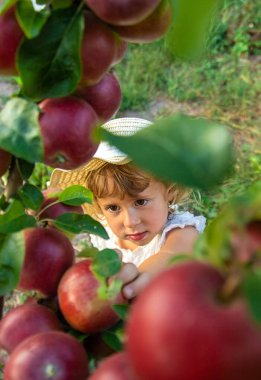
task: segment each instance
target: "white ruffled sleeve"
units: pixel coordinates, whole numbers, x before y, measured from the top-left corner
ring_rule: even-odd
[[[200,215],[201,216],[196,216],[189,212],[182,212],[176,211],[175,213],[171,214],[170,215],[162,233],[160,241],[160,245],[161,245],[165,242],[167,233],[173,229],[178,228],[183,228],[187,226],[194,226],[200,234],[204,231],[206,224],[206,219],[204,216]]]

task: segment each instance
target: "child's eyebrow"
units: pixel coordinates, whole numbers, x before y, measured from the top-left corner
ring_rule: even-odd
[[[137,198],[147,198],[152,196],[153,195],[150,190],[145,189],[143,192],[139,193],[136,193],[138,194],[134,197]]]
[[[102,199],[98,199],[97,202],[103,206],[109,205],[113,205],[118,203],[119,202],[115,199],[116,200],[108,199],[109,200]]]

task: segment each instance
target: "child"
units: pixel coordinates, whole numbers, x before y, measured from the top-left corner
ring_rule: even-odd
[[[110,239],[106,240],[94,235],[89,235],[88,237],[92,245],[100,250],[108,248],[120,251],[124,265],[118,275],[123,282],[123,293],[126,298],[130,299],[138,295],[153,276],[165,268],[171,256],[182,253],[191,253],[198,233],[203,231],[205,226],[205,218],[201,216],[195,216],[188,212],[179,212],[177,206],[189,192],[180,186],[168,183],[154,177],[135,166],[126,155],[114,147],[105,142],[101,142],[97,151],[91,161],[81,168],[72,171],[54,170],[51,179],[51,187],[64,188],[73,184],[80,184],[85,186],[93,192],[94,200],[93,204],[84,206],[86,212],[101,222],[107,230]],[[137,118],[122,118],[111,120],[102,126],[115,135],[131,135],[149,126],[151,122]]]

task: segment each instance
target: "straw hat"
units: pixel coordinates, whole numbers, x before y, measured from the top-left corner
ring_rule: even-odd
[[[130,158],[124,153],[106,142],[101,142],[96,152],[91,160],[85,165],[77,169],[69,170],[55,169],[52,174],[50,180],[50,187],[63,189],[72,185],[84,185],[86,182],[86,178],[89,172],[102,167],[107,163],[110,163],[120,165],[130,162]],[[147,120],[139,118],[130,118],[126,117],[111,120],[103,125],[102,128],[104,128],[111,133],[120,136],[130,136],[153,123]]]

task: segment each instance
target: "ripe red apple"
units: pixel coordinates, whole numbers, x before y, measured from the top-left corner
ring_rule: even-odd
[[[4,175],[8,169],[11,163],[12,155],[8,152],[2,149],[0,149],[0,177]],[[1,31],[0,33],[1,35]]]
[[[251,249],[254,251],[260,250],[261,248],[261,221],[259,220],[253,220],[248,223],[246,227],[246,230],[250,240]]]
[[[52,296],[56,295],[59,281],[64,273],[74,262],[74,250],[70,241],[63,233],[53,228],[47,228],[38,227],[24,230],[25,248],[25,256],[23,265],[18,286],[19,289],[24,290],[36,290],[45,295]]]
[[[93,0],[85,0],[90,9],[100,18],[105,21],[111,24],[116,25],[130,25],[139,22],[149,15],[155,8],[159,4],[160,0],[99,0],[101,1]]]
[[[36,334],[26,339],[17,346],[10,356],[4,368],[4,380],[45,380],[49,379],[56,380],[86,380],[88,375],[88,357],[82,345],[72,336],[66,333],[55,331],[49,331]]]
[[[97,115],[91,106],[83,100],[69,95],[68,97],[48,99],[40,103],[41,112],[39,118],[40,128],[42,136],[44,148],[44,163],[52,167],[67,169],[74,169],[86,163],[93,155],[97,149],[97,146],[92,139],[92,133],[98,121]]]
[[[100,121],[103,123],[107,121],[115,115],[118,110],[120,106],[122,97],[120,85],[118,80],[114,74],[110,73],[106,73],[99,83],[92,86],[82,86],[78,88],[78,92],[84,100],[88,102],[92,106],[96,113]]]
[[[116,33],[115,32],[116,46],[116,50],[114,59],[112,65],[113,66],[121,62],[125,55],[127,51],[128,47],[128,42],[124,40]]]
[[[115,33],[102,21],[91,12],[87,11],[85,13],[85,28],[81,46],[82,75],[81,83],[88,85],[92,85],[99,82],[107,71],[108,71],[114,61],[117,49],[117,45]]]
[[[89,380],[132,380],[139,379],[135,375],[130,365],[129,359],[126,353],[123,351],[112,355],[100,363],[98,367],[89,378]]]
[[[254,261],[259,258],[258,253],[261,249],[261,222],[257,220],[253,220],[249,222],[243,227],[239,228],[233,228],[231,235],[231,240],[230,242],[233,253],[233,259],[245,264],[250,263]]]
[[[147,17],[141,21],[136,24],[132,25],[124,26],[114,26],[114,30],[124,39],[129,42],[136,43],[148,43],[156,40],[161,38],[165,34],[169,28],[171,24],[172,18],[172,7],[169,0],[162,0],[159,4],[151,14]]]
[[[17,50],[21,41],[23,37],[23,33],[17,21],[15,14],[15,7],[10,7],[5,13],[0,16],[0,75],[17,75],[16,62],[16,56]]]
[[[230,302],[222,302],[221,293],[225,278],[214,267],[198,262],[187,262],[173,267],[159,274],[146,288],[134,304],[130,312],[126,331],[127,351],[134,369],[142,380],[171,380],[175,379],[190,380],[257,380],[261,378],[261,331],[259,326],[252,318],[243,298],[238,298]]]
[[[0,322],[0,347],[8,352],[12,352],[17,345],[28,337],[40,332],[43,332],[53,330],[62,330],[62,327],[55,313],[51,310],[44,306],[38,304],[29,302],[19,306],[17,306],[9,311]]]
[[[113,303],[123,303],[122,298],[119,302],[100,299],[97,291],[99,284],[92,271],[91,270],[91,259],[86,259],[75,264],[65,272],[58,286],[58,300],[61,311],[64,317],[73,328],[84,333],[95,333],[113,326],[119,319],[118,315],[113,311],[112,306]]]
[[[53,203],[57,201],[59,197],[53,196],[52,197],[52,193],[55,194],[56,189],[48,188],[50,189],[47,189],[42,192],[44,197],[44,199],[38,213],[40,213],[39,218],[39,220],[48,219],[55,219],[59,216],[65,213],[71,213],[69,212],[83,214],[83,210],[81,206],[72,206],[61,202],[50,205]]]

